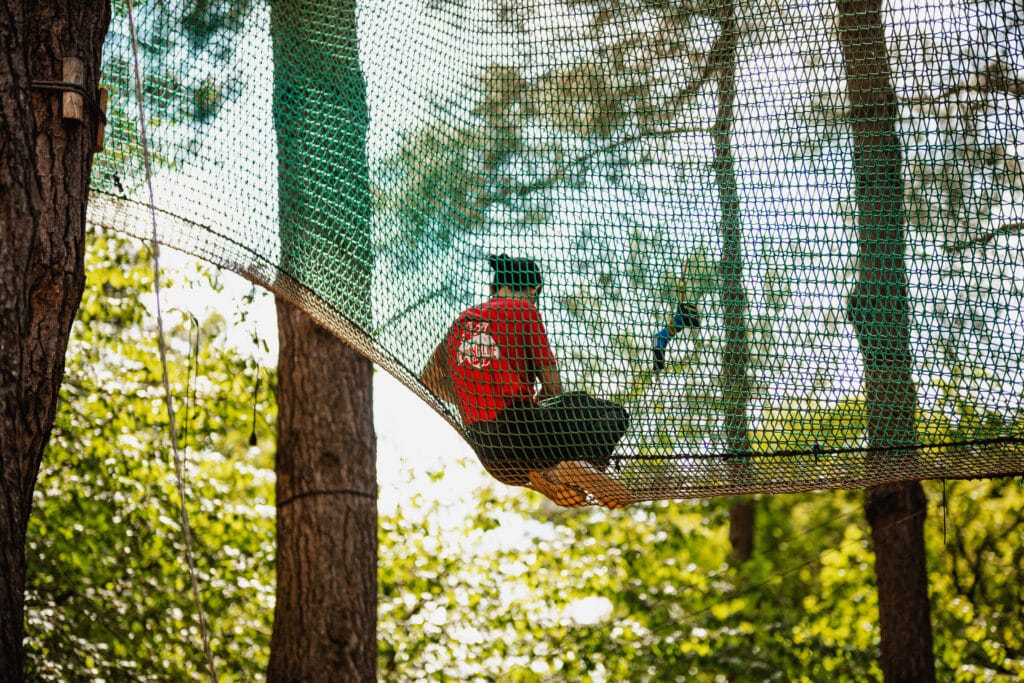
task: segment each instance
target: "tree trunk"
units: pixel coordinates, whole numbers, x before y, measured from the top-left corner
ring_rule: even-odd
[[[925,494],[919,482],[909,482],[872,487],[867,493],[866,512],[871,528],[874,548],[881,632],[881,663],[885,680],[898,683],[935,681],[935,671],[923,529],[927,506]]]
[[[741,498],[733,502],[729,511],[729,538],[732,549],[732,555],[733,561],[740,564],[750,559],[753,555],[755,543],[755,510],[754,501],[750,498]]]
[[[300,681],[376,681],[377,532],[375,446],[372,413],[372,364],[315,324],[305,313],[278,299],[280,349],[277,481],[278,519],[277,599],[268,676],[269,682]],[[369,293],[372,270],[369,218],[369,178],[365,150],[368,121],[356,30],[355,0],[342,0],[329,6],[309,0],[274,0],[270,8],[275,70],[275,121],[278,144],[282,286],[298,294],[310,289],[345,319],[365,328],[371,326]]]
[[[280,349],[278,399],[277,513],[278,517],[277,596],[268,680],[273,682],[374,681],[376,677],[377,535],[375,441],[372,420],[372,363],[315,324],[306,314],[278,299]]]
[[[722,257],[719,269],[721,280],[725,338],[720,379],[724,405],[724,435],[727,453],[741,455],[750,452],[748,411],[751,389],[748,373],[750,358],[747,319],[748,305],[744,279],[743,237],[731,133],[735,109],[736,87],[736,55],[739,36],[732,0],[723,0],[716,8],[722,37],[713,56],[717,80],[717,107],[713,135],[715,154],[714,168],[720,208],[720,233],[722,244]],[[734,498],[730,510],[730,537],[735,561],[742,563],[752,556],[754,542],[754,502],[748,498]],[[732,475],[743,480],[747,468],[741,458],[732,464]]]
[[[326,4],[317,0],[271,0],[271,29],[274,57],[274,115],[278,146],[278,184],[281,248],[280,269],[285,276],[327,302],[339,314],[364,330],[372,329],[370,298],[373,262],[370,229],[370,188],[365,146],[369,121],[356,31],[355,0],[340,0]]]
[[[913,383],[905,244],[901,147],[895,128],[898,115],[896,95],[892,83],[879,0],[839,0],[839,36],[845,59],[856,182],[859,251],[858,278],[849,302],[848,316],[855,329],[864,363],[864,387],[868,417],[868,444],[874,454],[869,465],[880,466],[880,458],[886,449],[910,445],[915,439],[916,390]],[[866,504],[876,559],[883,673],[886,681],[929,681],[935,679],[923,531],[927,503],[919,482],[882,485],[868,490]]]
[[[62,79],[64,57],[77,57],[84,66],[83,86],[87,92],[96,93],[102,45],[109,22],[109,5],[104,0],[87,0],[80,2],[5,0],[0,35],[6,54],[0,62],[0,334],[0,679],[12,682],[24,681],[24,604],[25,566],[24,542],[37,474],[53,423],[69,334],[84,286],[84,239],[85,213],[97,119],[95,111],[86,107],[83,122],[62,120],[61,93],[31,87],[30,81],[54,81]]]

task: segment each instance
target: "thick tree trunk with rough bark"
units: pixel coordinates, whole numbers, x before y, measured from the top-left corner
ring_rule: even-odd
[[[897,101],[891,77],[879,0],[839,0],[839,36],[845,59],[856,182],[859,254],[858,279],[849,301],[848,316],[854,326],[864,361],[864,387],[868,416],[868,444],[878,454],[888,448],[911,445],[915,439],[916,390],[913,384],[907,277],[905,261],[905,224],[902,201],[901,146],[896,130]],[[923,529],[927,503],[919,482],[875,486],[867,492],[867,516],[872,529],[877,575],[883,673],[887,682],[927,682],[935,679]]]
[[[43,89],[40,81],[61,81],[64,57],[78,58],[84,66],[83,86],[95,94],[99,75],[100,55],[111,13],[105,0],[87,0],[80,2],[5,0],[0,15],[0,41],[5,51],[0,63],[0,374],[0,681],[24,681],[24,633],[25,537],[37,473],[53,423],[69,334],[84,286],[84,236],[86,204],[97,121],[96,111],[87,107],[83,122],[62,120],[61,93]]]
[[[375,441],[372,420],[372,363],[318,326],[302,312],[279,299],[278,310],[280,347],[278,396],[277,515],[278,538],[276,607],[268,681],[308,683],[350,681],[376,680],[377,536]]]
[[[372,413],[372,364],[314,323],[306,314],[279,298],[278,317],[280,343],[277,484],[278,515],[277,596],[268,678],[271,683],[310,682],[376,681],[377,533],[376,447]],[[356,31],[355,0],[342,0],[329,6],[312,0],[272,0],[271,17],[275,71],[275,117],[278,145],[282,285],[297,293],[310,286],[342,316],[362,327],[371,326],[369,293],[372,268],[369,219],[369,178],[365,149],[368,120]]]

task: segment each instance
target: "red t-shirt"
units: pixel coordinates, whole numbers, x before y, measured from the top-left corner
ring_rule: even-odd
[[[449,330],[446,348],[447,363],[458,405],[467,424],[495,419],[500,412],[512,402],[522,400],[534,400],[535,386],[539,369],[555,362],[539,311],[528,301],[513,298],[495,297],[462,313]]]

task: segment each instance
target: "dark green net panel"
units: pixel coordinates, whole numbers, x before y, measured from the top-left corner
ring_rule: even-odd
[[[1024,313],[1024,14],[1020,2],[747,0],[447,1],[144,0],[134,9],[160,241],[230,269],[290,300],[408,385],[466,435],[459,408],[433,395],[417,378],[460,311],[489,298],[490,254],[534,258],[544,275],[538,303],[565,390],[613,401],[629,412],[629,423],[605,471],[580,484],[600,503],[865,486],[902,480],[1004,476],[1024,473]],[[110,92],[106,146],[94,164],[91,223],[146,237],[151,231],[126,6],[117,2],[105,54],[103,84]],[[654,336],[664,328],[670,332],[661,369],[654,366]],[[699,326],[672,324],[679,304],[699,317]]]

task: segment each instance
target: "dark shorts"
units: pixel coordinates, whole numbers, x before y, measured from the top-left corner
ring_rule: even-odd
[[[528,485],[528,471],[553,467],[565,460],[584,460],[603,471],[609,467],[614,449],[628,428],[629,418],[627,411],[617,403],[578,392],[565,394],[541,403],[522,402],[509,405],[495,420],[473,424],[466,429],[470,442],[486,470],[498,480],[511,485]]]

